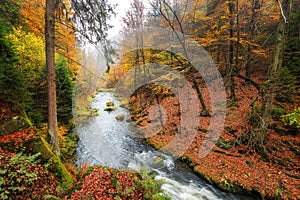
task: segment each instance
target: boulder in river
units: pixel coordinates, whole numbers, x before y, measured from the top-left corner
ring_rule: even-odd
[[[164,166],[164,159],[160,156],[156,157],[155,159],[151,161],[149,165],[150,165],[151,168],[160,169],[158,168],[163,168]]]
[[[104,107],[104,111],[110,112],[113,111],[117,110],[117,107],[113,106],[109,106],[105,108]]]
[[[114,106],[114,102],[112,101],[108,101],[107,103],[106,101],[106,106],[109,107],[113,107]]]
[[[118,114],[115,118],[117,119],[115,120],[122,121],[125,119],[125,116],[122,114]]]

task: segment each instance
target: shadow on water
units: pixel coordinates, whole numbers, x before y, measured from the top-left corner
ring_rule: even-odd
[[[256,199],[247,195],[237,195],[230,193],[223,192],[216,187],[209,184],[198,176],[184,163],[177,160],[175,161],[172,157],[155,150],[132,136],[130,124],[124,120],[119,122],[115,118],[118,114],[129,115],[126,109],[119,107],[120,102],[109,92],[101,92],[96,95],[91,107],[99,109],[99,115],[90,119],[84,124],[79,127],[77,131],[80,136],[80,140],[78,144],[77,155],[77,164],[79,165],[84,162],[94,165],[108,166],[117,169],[132,169],[138,171],[143,167],[156,174],[156,179],[163,179],[166,181],[161,188],[175,200],[191,200],[206,199],[215,200],[219,199],[230,200],[241,200]],[[108,101],[113,101],[118,109],[116,111],[108,112],[103,111]]]

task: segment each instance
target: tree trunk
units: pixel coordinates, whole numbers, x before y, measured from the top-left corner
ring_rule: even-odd
[[[165,10],[169,10],[172,13],[173,17],[173,18],[177,23],[179,27],[181,34],[184,34],[184,30],[183,25],[177,14],[167,2],[163,0],[159,0],[161,1],[158,1],[159,5],[157,8],[162,16],[166,21],[169,25],[175,35],[179,41],[183,50],[185,59],[190,60],[186,48],[184,36],[183,38],[178,34],[174,25],[175,23],[171,20],[169,15],[164,14],[164,12],[162,8],[163,5],[165,9]],[[199,99],[202,106],[202,110],[200,114],[202,116],[209,116],[209,112],[208,111],[202,95],[200,89],[199,85],[194,74],[195,73],[190,73],[190,74]],[[180,60],[178,59],[177,59],[178,61]],[[189,68],[188,71],[190,70]]]
[[[229,38],[230,39],[229,44],[229,60],[227,73],[229,74],[230,80],[230,99],[235,100],[236,98],[235,91],[234,72],[234,40],[233,42],[234,34],[234,29],[233,31],[234,25],[234,4],[233,0],[229,0],[228,6],[229,12],[230,29],[229,30],[230,33]]]
[[[46,49],[46,62],[47,70],[48,92],[48,130],[51,137],[51,142],[53,149],[55,152],[59,152],[58,137],[57,117],[56,102],[56,84],[55,63],[54,59],[55,31],[55,0],[46,0],[46,4],[45,27]]]
[[[239,69],[239,55],[240,51],[239,53],[240,41],[240,27],[239,12],[239,0],[236,0],[236,19],[237,35],[236,49],[235,60],[235,67],[237,72]]]
[[[247,51],[247,58],[245,67],[246,69],[246,76],[249,80],[251,77],[250,69],[252,62],[252,50],[253,48],[251,43],[253,42],[255,30],[256,30],[256,27],[257,13],[261,6],[260,5],[260,0],[252,0],[252,8],[251,12],[252,12],[251,16],[250,27],[249,29],[250,33],[249,39],[250,43],[248,44]],[[247,80],[245,83],[249,83]]]
[[[274,55],[273,59],[273,63],[269,69],[269,79],[266,83],[263,89],[262,101],[261,114],[261,130],[259,131],[260,137],[263,141],[260,141],[263,143],[266,137],[268,131],[268,127],[270,122],[272,108],[273,104],[273,100],[275,95],[274,87],[279,76],[279,73],[282,66],[283,59],[285,47],[287,32],[288,21],[290,14],[293,0],[283,0],[282,5],[278,0],[279,5],[282,6],[282,15],[277,29],[276,42]]]

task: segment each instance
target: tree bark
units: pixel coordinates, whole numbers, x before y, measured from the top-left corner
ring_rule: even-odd
[[[250,27],[249,29],[250,33],[249,39],[250,43],[248,44],[247,51],[247,58],[245,67],[246,69],[246,77],[250,79],[251,77],[250,69],[252,62],[252,51],[253,47],[251,43],[253,42],[254,36],[256,29],[257,13],[261,6],[260,5],[260,0],[252,0],[252,7],[251,12],[252,12],[251,16]],[[244,82],[247,83],[248,83],[248,81]]]
[[[262,134],[259,137],[264,141],[266,137],[271,117],[271,113],[273,104],[273,100],[275,95],[274,87],[279,76],[280,70],[282,66],[283,59],[285,47],[286,42],[288,21],[290,14],[292,6],[293,0],[283,0],[282,5],[278,0],[279,6],[282,6],[282,15],[277,29],[276,42],[273,60],[273,64],[269,67],[269,78],[264,87],[263,92],[262,98],[261,117],[262,122],[261,123],[261,129],[258,134]]]
[[[46,4],[45,25],[46,51],[46,61],[47,71],[48,93],[48,131],[51,137],[51,144],[55,152],[59,152],[58,137],[57,115],[56,98],[56,81],[54,52],[55,40],[55,0],[46,0]]]
[[[236,48],[235,61],[235,65],[236,71],[240,71],[238,70],[239,64],[239,55],[240,51],[239,53],[240,41],[240,26],[239,11],[239,0],[236,0],[236,23],[237,35]]]
[[[234,25],[234,4],[233,0],[229,0],[228,6],[229,12],[229,20],[230,24],[229,35],[229,60],[227,73],[229,74],[230,80],[230,99],[235,100],[236,98],[235,91],[234,72],[234,40],[233,42],[234,34],[234,29],[233,31]]]

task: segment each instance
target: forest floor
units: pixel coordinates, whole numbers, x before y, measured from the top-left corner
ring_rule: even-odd
[[[208,181],[219,186],[221,189],[232,192],[238,192],[245,191],[258,194],[263,198],[294,199],[300,199],[300,140],[299,129],[292,133],[287,134],[277,130],[284,130],[283,123],[277,120],[272,119],[272,123],[275,128],[269,130],[267,137],[267,141],[265,145],[266,155],[262,156],[253,150],[245,140],[243,141],[241,136],[250,135],[249,131],[249,114],[252,109],[250,105],[258,95],[257,89],[251,85],[246,85],[240,79],[236,79],[236,93],[237,99],[234,103],[227,101],[226,120],[224,126],[217,143],[207,156],[200,158],[199,153],[203,141],[210,122],[211,117],[202,117],[199,121],[199,127],[193,140],[181,158],[185,161],[201,176]],[[150,93],[132,97],[129,105],[132,112],[130,117],[135,123],[144,128],[155,123],[159,126],[160,120],[153,121],[149,116],[149,107],[158,103],[162,106],[167,114],[163,129],[159,132],[145,137],[148,143],[159,149],[170,143],[176,135],[179,128],[180,118],[179,105],[186,102],[179,103],[175,95],[166,95],[160,98]],[[201,88],[202,94],[206,102],[210,99],[208,89]],[[294,108],[286,106],[286,109],[293,110]],[[263,82],[257,78],[255,81]],[[190,109],[195,109],[192,104]]]

